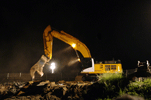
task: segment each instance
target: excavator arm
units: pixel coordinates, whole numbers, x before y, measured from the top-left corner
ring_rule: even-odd
[[[92,67],[84,70],[85,71],[89,71],[94,69],[94,62],[92,58],[91,57],[90,51],[89,50],[85,44],[80,41],[76,38],[68,34],[63,31],[59,31],[61,32],[52,29],[50,25],[48,25],[45,29],[43,35],[44,48],[44,52],[46,56],[42,55],[42,56],[38,62],[34,65],[31,67],[30,72],[32,79],[36,78],[35,77],[34,75],[36,71],[42,76],[43,76],[44,72],[43,74],[43,69],[44,65],[52,59],[52,53],[53,41],[53,37],[54,37],[70,45],[71,46],[72,46],[76,53],[79,60],[79,57],[77,51],[79,51],[83,56],[83,58],[91,58],[92,60],[91,59],[92,65]]]
[[[44,31],[43,35],[44,47],[44,51],[46,56],[50,59],[52,58],[52,51],[53,41],[53,37],[54,37],[70,45],[76,50],[80,52],[83,56],[85,58],[91,58],[91,55],[89,50],[85,44],[80,41],[76,38],[68,34],[63,31],[59,31],[61,32],[54,30],[53,31],[50,25],[49,26],[48,25]]]

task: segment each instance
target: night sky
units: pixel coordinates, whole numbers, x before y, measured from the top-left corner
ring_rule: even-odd
[[[90,50],[92,57],[97,61],[111,60],[114,58],[115,60],[120,59],[123,65],[123,69],[135,68],[138,60],[144,61],[148,60],[151,62],[151,0],[108,0],[90,1],[85,2],[80,0],[69,0],[71,1],[55,0],[46,1],[30,0],[25,2],[21,1],[15,2],[11,0],[5,0],[4,2],[0,1],[0,34],[1,32],[0,41],[0,72],[28,72],[32,65],[34,65],[40,58],[44,54],[43,39],[42,35],[45,28],[49,25],[53,27],[58,30],[62,30],[73,36],[77,38],[82,42],[87,45]],[[55,40],[55,46],[54,50],[56,54],[54,54],[54,58],[57,53],[57,49],[58,51],[69,46],[56,39]],[[65,57],[61,57],[58,59],[65,59]],[[66,53],[62,55],[68,55]]]

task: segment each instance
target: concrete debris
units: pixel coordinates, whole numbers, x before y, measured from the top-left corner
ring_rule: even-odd
[[[100,94],[102,90],[101,89],[99,83],[85,82],[79,81],[81,82],[73,81],[62,81],[64,80],[57,82],[51,82],[47,80],[45,81],[37,81],[21,82],[17,82],[4,84],[0,84],[0,100],[89,100],[89,99],[93,100],[97,99],[96,97]]]
[[[56,82],[51,82],[47,80],[45,81],[38,81],[20,82],[16,82],[0,84],[0,99],[9,100],[13,99],[18,100],[32,100],[30,99],[39,100],[54,100],[71,99],[76,99],[81,98],[82,94],[80,93],[82,90],[84,86],[88,86],[92,84],[91,82],[84,82],[68,81],[64,81],[64,80],[54,83]]]
[[[26,84],[23,82],[11,82],[13,83],[9,82],[8,83],[0,84],[0,93],[1,95],[10,94],[14,94],[21,88]]]
[[[40,82],[37,86],[45,86],[43,85],[47,84],[51,82],[48,80],[44,82]]]

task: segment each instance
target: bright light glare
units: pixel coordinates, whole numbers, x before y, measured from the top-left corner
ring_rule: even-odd
[[[73,42],[72,47],[75,48],[76,46],[75,42],[74,44]]]
[[[55,66],[51,66],[51,69],[55,69]]]
[[[51,66],[55,66],[55,65],[54,61],[52,64],[51,62]]]
[[[79,63],[81,61],[79,57],[78,59]]]
[[[52,73],[54,73],[55,65],[55,63],[51,63],[51,66],[50,67],[52,71]]]

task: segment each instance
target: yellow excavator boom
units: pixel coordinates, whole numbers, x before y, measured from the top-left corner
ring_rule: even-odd
[[[44,73],[43,72],[43,68],[47,62],[49,62],[52,58],[52,51],[53,41],[53,37],[54,37],[72,46],[76,52],[77,56],[79,57],[77,53],[77,51],[81,51],[80,52],[83,56],[85,58],[91,58],[91,55],[89,50],[86,45],[81,42],[76,38],[68,34],[63,31],[59,31],[61,32],[54,30],[53,31],[50,25],[48,25],[45,29],[43,35],[44,48],[44,52],[47,57],[46,58],[43,54],[42,56],[38,62],[34,65],[32,66],[30,70],[30,74],[32,78],[32,81],[35,77],[35,72],[37,71],[40,76],[42,77]],[[79,58],[78,59],[79,61]]]
[[[80,41],[76,38],[68,34],[63,31],[59,31],[61,32],[54,30],[53,31],[50,25],[49,26],[48,25],[44,31],[43,35],[44,47],[44,51],[46,56],[49,57],[50,60],[52,57],[52,51],[53,41],[53,37],[54,37],[70,45],[76,50],[80,51],[80,52],[83,56],[85,58],[91,58],[91,55],[89,50],[85,44]]]
[[[52,53],[53,41],[53,37],[54,37],[72,46],[76,53],[79,60],[79,57],[77,51],[79,51],[82,55],[84,59],[88,59],[91,64],[91,66],[87,65],[88,60],[87,62],[86,60],[86,64],[84,60],[82,62],[84,66],[84,68],[81,72],[81,73],[88,74],[94,74],[111,73],[121,73],[123,72],[122,68],[122,64],[118,62],[102,63],[101,62],[99,63],[94,64],[94,60],[91,56],[90,51],[85,44],[80,41],[76,38],[70,35],[63,31],[57,31],[52,29],[50,25],[48,25],[45,29],[43,35],[44,48],[44,52],[46,56],[42,55],[41,59],[34,65],[32,67],[30,71],[30,73],[33,80],[35,77],[34,75],[36,71],[42,76],[43,76],[43,69],[44,65],[52,59]]]

